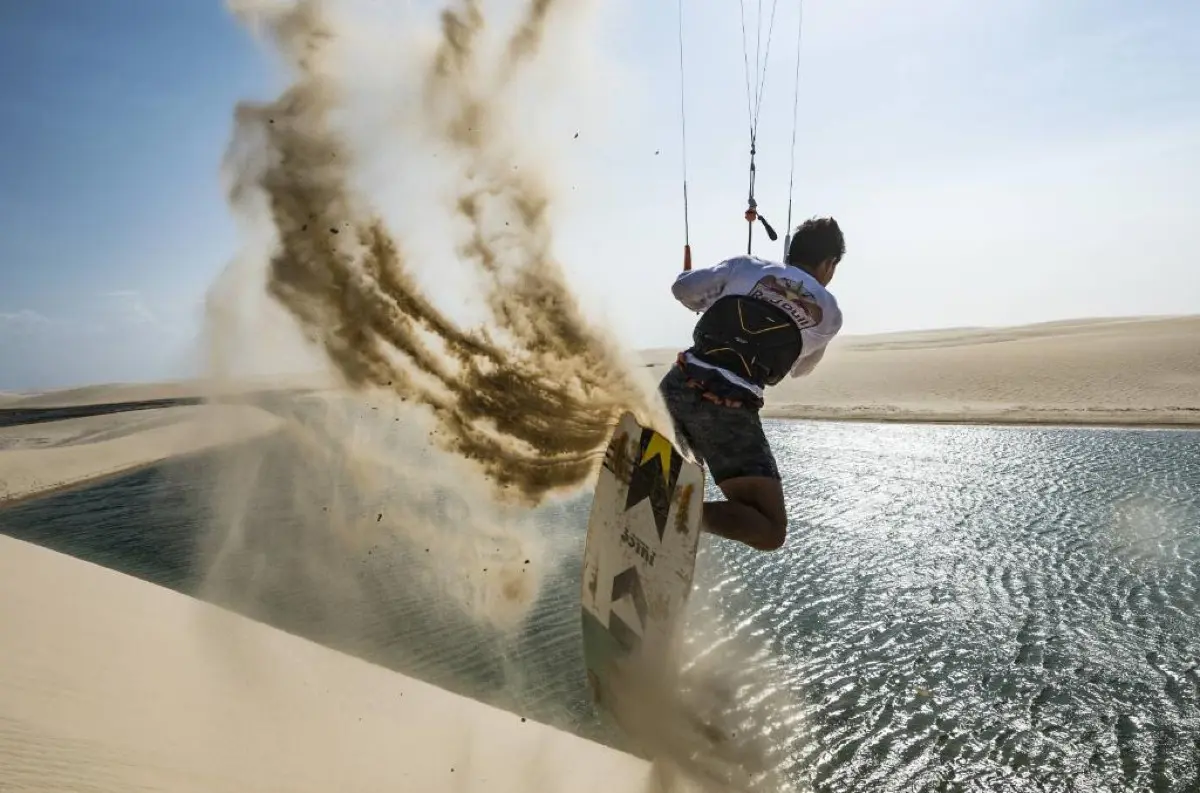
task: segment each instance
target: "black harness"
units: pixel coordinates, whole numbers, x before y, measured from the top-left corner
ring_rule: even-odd
[[[702,314],[693,331],[693,346],[689,351],[696,359],[729,371],[761,388],[775,384],[783,379],[799,357],[803,349],[801,331],[784,311],[764,301],[743,295],[729,295],[719,299]]]

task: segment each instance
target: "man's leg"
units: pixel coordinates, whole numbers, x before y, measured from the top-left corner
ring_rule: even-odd
[[[765,476],[739,476],[723,480],[718,485],[728,501],[705,501],[703,509],[704,530],[722,537],[741,542],[763,552],[781,549],[786,538],[787,520],[786,509],[780,479]]]
[[[743,543],[762,551],[775,550],[782,546],[786,537],[787,517],[780,479],[774,458],[762,428],[757,409],[728,407],[704,399],[698,390],[688,387],[684,375],[676,366],[660,382],[660,389],[682,441],[695,455],[704,461],[715,482],[728,500],[722,501],[705,501],[703,508],[704,531]]]

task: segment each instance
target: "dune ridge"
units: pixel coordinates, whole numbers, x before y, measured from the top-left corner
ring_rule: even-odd
[[[0,428],[0,507],[22,500],[185,455],[204,452],[233,443],[257,439],[279,428],[281,419],[250,405],[199,405],[101,415]]]
[[[768,392],[764,415],[814,419],[995,422],[1055,422],[1098,425],[1200,425],[1200,315],[1157,317],[1083,318],[1005,327],[933,329],[847,337],[835,340],[820,367],[809,377],[786,381]],[[1,410],[96,405],[120,401],[229,397],[265,388],[336,392],[328,377],[299,377],[228,384],[216,391],[204,381],[105,385],[14,396],[4,401]],[[679,346],[640,350],[645,375],[656,381],[688,341],[682,338]]]
[[[961,328],[839,338],[832,343],[823,361],[809,377],[787,380],[767,392],[763,416],[830,420],[1150,426],[1200,426],[1200,316],[1166,317],[1087,318],[1000,328]],[[653,377],[661,376],[678,351],[670,347],[643,352],[643,359]]]

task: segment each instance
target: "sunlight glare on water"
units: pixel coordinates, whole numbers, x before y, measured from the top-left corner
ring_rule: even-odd
[[[796,745],[795,773],[829,789],[910,790],[948,782],[1023,789],[1123,789],[1182,790],[1196,780],[1200,730],[1200,608],[1195,585],[1200,541],[1200,435],[1189,433],[770,422],[769,430],[784,476],[792,524],[785,552],[766,556],[721,543],[705,566],[706,575],[755,581],[760,599],[790,606],[769,614],[777,651],[789,657],[797,689],[808,704],[809,731]]]

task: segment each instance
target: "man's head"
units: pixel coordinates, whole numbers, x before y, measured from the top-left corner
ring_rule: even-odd
[[[797,227],[792,237],[787,254],[787,263],[804,270],[812,275],[823,285],[827,285],[832,279],[837,265],[845,254],[845,241],[841,230],[836,220],[831,217],[809,219]]]

